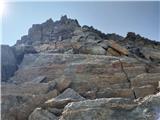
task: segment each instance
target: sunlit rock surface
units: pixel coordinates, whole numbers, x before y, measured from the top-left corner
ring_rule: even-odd
[[[106,34],[92,27],[84,26],[80,25],[77,20],[71,19],[66,16],[62,16],[60,20],[56,21],[49,19],[45,22],[41,24],[33,24],[31,28],[28,30],[28,34],[21,37],[14,46],[1,45],[2,67],[2,82],[1,87],[2,93],[1,97],[2,115],[2,120],[129,120],[156,120],[160,119],[160,96],[159,92],[160,84],[160,43],[155,41],[150,40],[132,32],[129,32],[125,37],[112,33]]]

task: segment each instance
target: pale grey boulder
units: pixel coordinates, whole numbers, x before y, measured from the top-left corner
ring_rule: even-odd
[[[132,101],[128,99],[120,98],[103,98],[99,99],[82,101],[78,102],[74,102],[70,103],[65,107],[61,117],[60,120],[147,120],[159,120],[160,116],[159,114],[160,108],[160,94],[155,94],[157,95],[152,95],[148,96],[141,100],[136,101]]]

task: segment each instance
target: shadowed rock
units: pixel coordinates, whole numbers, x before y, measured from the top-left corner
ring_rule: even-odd
[[[17,62],[15,54],[13,50],[10,46],[6,45],[2,45],[0,46],[1,48],[1,71],[2,71],[1,73],[1,77],[3,82],[7,82],[10,77],[13,76],[18,67],[17,64]]]

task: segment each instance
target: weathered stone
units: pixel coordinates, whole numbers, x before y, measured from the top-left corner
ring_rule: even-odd
[[[12,108],[12,107],[17,105],[18,103],[19,105],[18,101],[18,97],[13,95],[1,95],[1,119],[4,120],[15,120],[14,116],[10,116],[9,113],[10,113],[9,109]]]
[[[144,113],[139,115],[139,116],[142,115],[143,117],[141,118],[145,119],[147,118],[149,120],[156,120],[160,118],[160,113],[159,115],[160,109],[160,93],[158,93],[154,95],[150,95],[143,98],[142,101],[139,101],[139,106],[133,111],[135,112]]]
[[[60,116],[62,114],[63,110],[64,109],[52,108],[47,108],[48,111],[57,116]]]
[[[30,37],[30,41],[27,41],[27,45],[28,43],[29,45],[33,43],[35,41],[41,41],[42,39],[42,26],[39,24],[34,24],[33,23],[32,28],[29,29],[28,33],[29,39]]]
[[[56,82],[57,82],[57,86],[56,87],[59,92],[61,92],[67,88],[68,88],[71,83],[71,80],[70,80],[66,78],[64,77],[66,76],[63,76],[59,78]]]
[[[120,56],[120,53],[119,53],[115,50],[111,48],[108,48],[107,51],[107,55],[118,56]]]
[[[85,120],[104,120],[108,119],[110,120],[115,119],[113,120],[123,119],[131,117],[128,113],[126,115],[126,111],[128,110],[132,110],[135,106],[135,104],[132,104],[127,101],[129,100],[118,98],[112,99],[104,98],[100,99],[90,100],[87,100],[83,102],[69,103],[65,108],[61,118],[59,119],[62,120],[78,119]],[[120,112],[118,112],[118,109],[122,111]]]
[[[64,99],[69,98],[78,100],[82,100],[86,99],[84,98],[74,91],[73,89],[69,88],[65,90],[65,91],[55,98],[56,99]]]
[[[37,77],[42,76],[46,76],[46,80],[44,81],[50,81],[55,79],[56,78],[57,78],[63,74],[63,70],[65,66],[64,63],[67,61],[64,59],[60,59],[64,56],[62,55],[58,56],[60,55],[44,54],[27,54],[29,55],[25,55],[23,60],[18,71],[16,72],[14,78],[13,76],[11,81],[17,82],[15,83],[19,84],[18,83],[28,82],[36,78]]]
[[[133,98],[131,99],[135,98],[132,90],[130,89],[113,89],[109,88],[107,89],[107,88],[102,91],[98,91],[97,94],[97,98],[109,98],[116,97],[129,98]]]
[[[118,52],[123,55],[128,55],[129,53],[129,51],[125,48],[119,45],[119,44],[112,40],[109,40],[108,43],[110,47]]]
[[[67,89],[63,92],[63,93],[59,95],[55,98],[53,98],[45,102],[43,106],[43,107],[47,108],[45,107],[60,108],[64,108],[65,106],[66,105],[71,102],[79,101],[84,100],[86,99],[82,97],[77,93],[73,90],[69,88]]]
[[[0,88],[2,88],[2,93],[6,95],[11,95],[9,94],[16,95],[23,95],[21,94],[35,95],[44,94],[51,90],[53,90],[55,86],[55,84],[51,84],[53,85],[46,83],[25,83],[27,84],[16,85],[12,84],[4,85]]]
[[[137,104],[137,102],[130,101],[129,99],[115,98],[106,98],[91,100],[82,101],[78,102],[74,102],[70,103],[65,107],[62,115],[60,119],[61,120],[85,120],[109,120],[120,120],[118,119],[125,120],[129,120],[127,119],[134,120],[145,120],[146,118],[149,120],[157,119],[159,118],[159,114],[160,100],[159,94],[155,95],[154,95],[146,97],[141,101],[140,102],[139,100],[140,104]]]
[[[83,54],[87,54],[98,55],[105,55],[106,53],[105,48],[104,50],[101,46],[97,46],[96,44],[96,46],[91,44],[89,45],[83,46],[79,49],[79,53]]]
[[[46,77],[44,76],[39,76],[37,77],[31,81],[29,82],[25,82],[25,84],[30,83],[30,84],[39,83],[43,83],[45,81]]]
[[[150,85],[149,84],[154,86],[156,89],[158,86],[158,82],[160,78],[160,73],[143,73],[145,74],[141,74],[137,76],[133,79],[131,79],[131,82],[132,86],[137,86],[137,87],[146,85]]]
[[[2,109],[2,111],[6,111],[6,112],[2,114],[4,114],[3,118],[5,119],[13,118],[17,120],[26,120],[30,113],[38,106],[45,102],[45,101],[54,97],[57,96],[57,90],[54,90],[54,88],[55,84],[47,83],[29,83],[27,84],[16,85],[14,84],[8,84],[2,85],[2,95],[4,96],[2,102],[2,103],[4,106]],[[7,98],[10,96],[12,96],[12,98]],[[12,100],[13,97],[16,100]]]
[[[44,110],[40,108],[36,108],[29,117],[29,119],[27,120],[58,120],[58,119],[55,115],[51,113],[47,110]]]
[[[43,95],[34,95],[31,97],[25,102],[21,104],[15,106],[11,108],[10,109],[8,116],[9,114],[9,116],[13,116],[16,120],[27,120],[29,116],[33,111],[33,110],[39,106],[43,106],[41,105],[47,100],[57,96],[57,90],[53,90]]]
[[[106,50],[108,50],[109,47],[108,40],[104,40],[100,42],[99,45]]]
[[[96,92],[94,91],[87,91],[83,96],[88,99],[96,99]]]
[[[152,61],[156,62],[160,62],[160,55],[159,50],[152,49],[144,48],[143,47],[142,52],[145,57],[146,58]]]
[[[126,120],[150,120],[159,119],[158,115],[160,110],[159,95],[154,95],[147,97],[144,96],[158,92],[159,73],[160,69],[159,59],[160,43],[152,41],[134,33],[130,33],[124,38],[113,33],[111,34],[106,34],[99,31],[92,27],[85,26],[81,27],[77,20],[70,19],[63,15],[60,20],[55,22],[51,19],[41,24],[34,24],[29,30],[27,35],[22,36],[12,48],[6,46],[7,50],[3,54],[5,59],[1,62],[7,66],[7,69],[10,73],[3,69],[2,73],[9,76],[7,79],[9,83],[2,82],[2,119],[7,120],[28,120],[28,116],[30,120],[48,120],[52,119],[69,120]],[[18,65],[18,69],[16,72],[12,69],[14,65]],[[85,98],[94,100],[86,100]],[[103,99],[95,99],[97,98],[105,98]],[[136,100],[132,99],[139,98]],[[145,97],[144,99],[140,97]],[[63,108],[64,110],[62,115]]]
[[[45,102],[42,106],[42,108],[48,108],[49,107],[61,109],[65,107],[68,103],[72,102],[76,102],[80,100],[70,99],[72,98],[67,98],[65,99],[58,99],[60,100],[55,99],[51,99]]]
[[[2,70],[1,77],[3,82],[7,82],[10,77],[13,76],[18,67],[17,65],[17,61],[13,50],[10,46],[6,45],[2,45],[0,46],[1,48],[1,72]]]
[[[145,85],[147,86],[135,87],[133,89],[135,93],[136,97],[137,98],[142,97],[146,97],[145,96],[154,94],[156,91],[154,86],[150,85]]]

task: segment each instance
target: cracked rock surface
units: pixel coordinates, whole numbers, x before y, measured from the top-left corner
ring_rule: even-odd
[[[130,32],[124,37],[114,34],[106,34],[92,27],[84,26],[80,26],[77,20],[71,19],[66,16],[62,16],[61,20],[55,21],[50,19],[41,24],[35,24],[29,29],[28,34],[21,37],[14,46],[1,45],[2,51],[2,82],[1,86],[2,94],[1,96],[2,100],[1,104],[2,108],[2,119],[5,120],[147,120],[156,120],[160,119],[160,96],[159,92],[160,88],[160,43],[155,41],[150,40],[132,32]]]

